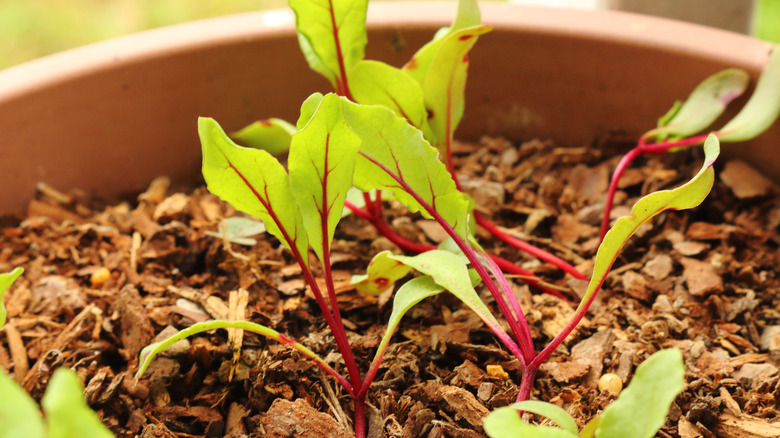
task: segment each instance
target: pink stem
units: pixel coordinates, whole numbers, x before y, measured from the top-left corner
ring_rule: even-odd
[[[613,205],[618,183],[622,175],[634,159],[643,154],[660,154],[665,153],[674,148],[681,148],[694,146],[700,144],[706,140],[707,135],[701,135],[672,142],[665,142],[649,144],[645,143],[645,136],[641,137],[636,147],[632,149],[624,156],[621,159],[616,167],[611,179],[606,201],[604,214],[601,225],[600,234],[600,241],[603,241],[604,237],[609,229],[610,215]]]
[[[550,263],[562,270],[581,280],[588,280],[585,276],[577,271],[573,266],[556,256],[548,252],[529,244],[510,235],[501,230],[478,212],[474,212],[477,224],[484,228],[494,236],[500,240],[543,261]]]
[[[518,402],[529,400],[533,388],[533,384],[540,364],[534,364],[532,363],[524,367],[521,379],[521,382],[516,400]]]

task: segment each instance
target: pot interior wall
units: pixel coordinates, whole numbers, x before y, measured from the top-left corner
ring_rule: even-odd
[[[107,198],[141,192],[152,178],[165,174],[177,182],[198,182],[200,167],[200,149],[196,129],[197,116],[214,117],[229,131],[261,118],[280,117],[295,121],[302,100],[313,91],[328,91],[328,83],[307,69],[290,27],[186,46],[180,51],[169,50],[123,58],[121,53],[97,63],[94,70],[81,69],[82,74],[43,80],[34,88],[15,94],[0,86],[0,131],[3,140],[0,173],[4,188],[0,196],[0,212],[20,211],[32,196],[36,182],[42,181],[63,191],[78,188]],[[492,5],[483,11],[483,22],[496,22],[494,31],[482,37],[472,52],[466,111],[458,137],[473,140],[485,134],[502,135],[518,141],[535,137],[551,138],[567,146],[589,145],[600,136],[617,132],[636,135],[653,127],[656,119],[677,99],[684,99],[694,85],[708,75],[734,64],[731,60],[641,43],[634,37],[627,40],[609,40],[600,35],[574,36],[565,20],[560,24],[526,26],[527,21],[548,15],[560,18],[560,13],[534,11],[515,22],[507,18],[507,5]],[[401,26],[385,16],[370,30],[368,56],[401,65],[452,15],[450,7],[428,24],[420,22]],[[728,145],[725,152],[740,155],[776,180],[780,179],[777,147],[780,143],[780,127],[776,127],[748,145]],[[65,54],[57,62],[0,73],[0,79],[14,79],[28,71],[40,72],[41,68],[67,61]],[[754,62],[737,65],[757,74],[759,55]],[[583,20],[581,12],[562,16],[570,20]],[[766,51],[766,46],[756,45],[754,52]],[[620,20],[620,14],[613,14],[609,20]]]

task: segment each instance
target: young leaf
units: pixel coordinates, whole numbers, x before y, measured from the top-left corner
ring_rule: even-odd
[[[705,156],[703,165],[699,172],[686,184],[671,190],[664,190],[652,193],[642,198],[633,206],[630,216],[621,217],[607,233],[597,251],[592,277],[590,282],[577,310],[578,311],[587,306],[594,293],[599,289],[622,247],[639,227],[661,212],[671,209],[676,210],[693,208],[701,203],[709,193],[712,187],[714,179],[714,171],[712,167],[719,154],[720,149],[717,137],[710,135],[703,145]]]
[[[301,106],[300,115],[296,123],[296,129],[301,130],[310,122],[320,105],[320,104],[324,97],[322,93],[315,92],[306,99]]]
[[[292,347],[305,356],[313,361],[325,371],[335,377],[347,388],[351,385],[315,353],[303,345],[274,330],[259,324],[246,321],[234,321],[214,320],[194,324],[163,341],[151,344],[143,348],[139,355],[139,367],[135,377],[138,380],[145,372],[156,355],[162,353],[180,340],[203,332],[221,328],[236,328],[256,333]]]
[[[438,146],[448,146],[452,143],[453,134],[462,117],[464,102],[464,97],[468,66],[468,53],[476,42],[479,36],[491,30],[491,26],[482,25],[458,30],[448,35],[441,43],[435,55],[422,84],[425,103],[428,113],[428,122],[432,133]]]
[[[353,276],[351,282],[359,292],[369,295],[378,295],[407,274],[411,269],[411,267],[399,261],[390,258],[391,252],[386,250],[375,255],[367,268],[366,274]]]
[[[430,277],[423,276],[417,277],[405,283],[399,288],[394,297],[393,304],[393,309],[388,321],[388,326],[378,348],[374,359],[370,368],[374,372],[382,358],[392,336],[404,314],[415,305],[424,299],[442,292],[444,288],[433,281]]]
[[[659,122],[659,127],[647,133],[645,137],[654,137],[661,142],[671,137],[680,138],[690,136],[702,131],[715,121],[723,112],[728,104],[744,92],[749,82],[749,75],[744,70],[732,68],[717,73],[705,79],[693,90],[687,100],[680,105],[676,105],[674,114],[670,117],[663,117]]]
[[[568,417],[567,428],[573,420],[566,411],[552,404],[536,402],[531,403],[538,403],[540,412],[528,407],[527,401],[497,409],[485,417],[483,426],[486,433],[490,438],[577,438],[577,429],[575,423],[573,433],[569,428],[565,429],[549,426],[528,424],[523,421],[518,413],[517,408],[543,415],[555,420],[549,413],[563,417]]]
[[[364,60],[356,64],[350,72],[350,89],[355,102],[366,105],[381,105],[391,109],[399,116],[405,118],[413,125],[420,128],[425,120],[426,116],[426,110],[423,101],[423,93],[420,84],[406,72],[381,62]]]
[[[199,118],[199,134],[202,145],[203,160],[202,171],[209,190],[241,211],[261,219],[265,224],[268,232],[279,238],[283,244],[299,253],[303,262],[307,262],[308,241],[297,205],[291,191],[288,174],[279,162],[266,151],[242,147],[237,145],[231,141],[215,120],[208,118]]]
[[[44,438],[44,426],[36,404],[33,400],[4,370],[0,370],[0,415],[0,438]]]
[[[344,101],[344,117],[352,129],[362,140],[355,169],[354,185],[364,191],[379,189],[392,191],[398,201],[407,206],[413,212],[421,212],[426,218],[432,218],[431,213],[426,207],[436,210],[455,231],[465,239],[468,234],[468,202],[462,193],[458,191],[450,175],[438,158],[438,151],[423,139],[421,132],[396,115],[389,109],[377,106],[364,106]]]
[[[249,218],[236,216],[221,220],[219,227],[217,232],[207,231],[204,234],[221,239],[225,239],[230,242],[242,245],[253,246],[258,242],[252,237],[265,232],[265,223]]]
[[[466,265],[459,255],[447,251],[436,249],[412,257],[397,255],[388,255],[389,258],[399,261],[432,278],[435,283],[443,287],[458,298],[476,313],[495,334],[500,337],[508,337],[497,320],[493,315],[474,289],[473,283]]]
[[[307,125],[293,136],[288,159],[289,176],[293,195],[298,203],[310,244],[321,261],[325,261],[337,224],[341,217],[347,192],[352,185],[356,154],[360,143],[359,137],[350,130],[342,116],[341,98],[333,94],[328,94],[322,99],[316,112]]]
[[[366,22],[367,0],[289,0],[289,4],[295,13],[299,44],[304,55],[311,68],[326,77],[340,94],[347,92],[347,72],[359,61],[363,59],[365,47],[367,43]]]
[[[478,26],[481,22],[481,18],[477,0],[459,0],[457,14],[451,26],[440,29],[432,40],[419,49],[408,63],[403,66],[403,70],[407,72],[422,85],[429,68],[444,38],[457,31],[469,27]]]
[[[4,325],[6,318],[7,312],[2,300],[4,292],[8,289],[13,282],[24,272],[23,268],[17,267],[12,271],[8,273],[0,273],[0,328]]]
[[[684,368],[681,351],[674,349],[668,349],[657,352],[639,366],[629,386],[619,395],[618,399],[606,408],[603,413],[596,432],[596,438],[618,438],[622,437],[643,438],[652,438],[665,422],[671,404],[675,398],[684,388]]]
[[[287,152],[289,148],[292,136],[296,131],[296,127],[288,122],[277,118],[266,119],[268,120],[257,121],[231,134],[233,139],[244,146],[252,148],[264,150],[273,155],[279,155]]]
[[[54,373],[49,383],[41,402],[42,407],[46,417],[47,428],[47,438],[79,438],[83,437],[98,438],[113,438],[114,436],[101,422],[96,413],[89,408],[84,397],[84,389],[76,373],[68,368],[59,368]]]
[[[722,142],[737,142],[751,139],[759,135],[774,123],[780,113],[780,46],[775,46],[768,63],[761,74],[755,89],[749,100],[738,114],[716,133]]]

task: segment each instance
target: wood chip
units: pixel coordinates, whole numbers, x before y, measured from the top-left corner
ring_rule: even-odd
[[[440,389],[442,396],[449,406],[456,414],[464,419],[470,424],[475,427],[482,427],[483,418],[491,412],[481,404],[471,392],[461,388],[453,386],[442,386]]]
[[[736,197],[743,199],[765,195],[771,191],[775,191],[779,188],[770,180],[757,171],[745,162],[738,160],[733,160],[728,162],[723,170],[719,174],[721,179],[732,191]]]
[[[13,321],[10,322],[4,327],[8,341],[11,357],[14,363],[14,377],[17,382],[21,384],[29,369],[27,351],[21,336]]]
[[[745,415],[737,417],[729,413],[723,413],[718,418],[718,422],[713,429],[717,436],[728,437],[751,438],[775,438],[780,437],[780,424],[775,423],[771,423],[765,420]]]
[[[642,269],[642,272],[655,279],[656,280],[663,280],[671,273],[673,266],[672,258],[667,254],[661,254],[648,261]]]
[[[694,296],[704,296],[709,294],[718,293],[723,291],[723,281],[721,277],[710,263],[690,258],[682,258],[680,261],[684,268],[683,275],[690,294]]]

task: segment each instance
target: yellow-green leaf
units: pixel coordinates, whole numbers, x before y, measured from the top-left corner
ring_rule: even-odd
[[[423,101],[423,93],[420,84],[406,72],[381,62],[364,60],[357,63],[353,68],[350,74],[350,89],[355,102],[366,105],[381,105],[391,109],[398,115],[406,119],[415,126],[420,128],[425,120],[426,116],[426,110]]]
[[[366,274],[353,276],[351,282],[359,292],[369,295],[377,295],[389,288],[397,281],[406,275],[411,269],[411,267],[397,260],[391,259],[392,252],[386,250],[375,255],[367,268]]]
[[[304,230],[300,212],[290,189],[289,176],[277,159],[265,151],[236,145],[212,118],[199,118],[199,134],[202,146],[203,160],[202,171],[209,190],[241,211],[261,219],[265,224],[267,231],[277,237],[284,245],[300,254],[303,263],[307,263],[308,240]]]
[[[341,217],[347,193],[352,184],[356,155],[360,142],[359,137],[349,129],[342,115],[341,99],[333,94],[328,94],[322,99],[318,108],[309,122],[293,136],[288,159],[289,176],[293,195],[298,204],[310,245],[321,261],[325,262],[336,227]]]
[[[114,436],[100,420],[95,412],[90,409],[85,400],[83,387],[76,373],[68,368],[59,368],[54,373],[49,383],[41,402],[46,419],[47,438],[113,438]]]
[[[640,199],[633,207],[630,215],[619,218],[615,224],[607,233],[598,249],[595,261],[593,274],[590,282],[579,306],[578,311],[585,307],[593,295],[601,286],[618,254],[627,241],[636,231],[639,227],[647,222],[653,217],[666,210],[690,209],[700,204],[710,192],[714,179],[714,171],[712,167],[719,154],[720,149],[718,139],[713,135],[709,135],[703,146],[705,156],[703,165],[699,172],[686,184],[671,190],[665,190],[652,193]]]
[[[17,267],[12,271],[8,273],[0,273],[0,328],[4,325],[6,318],[7,312],[2,300],[4,293],[10,286],[23,272],[22,268]]]
[[[341,95],[346,89],[348,71],[359,61],[363,59],[365,47],[367,43],[366,22],[367,0],[289,0],[289,4],[295,13],[299,44],[310,67],[327,78]]]
[[[279,155],[287,152],[289,148],[292,136],[296,131],[296,127],[288,122],[277,118],[273,118],[265,120],[257,121],[237,131],[232,133],[231,136],[234,140],[244,146],[252,148],[264,150],[273,155]]]

